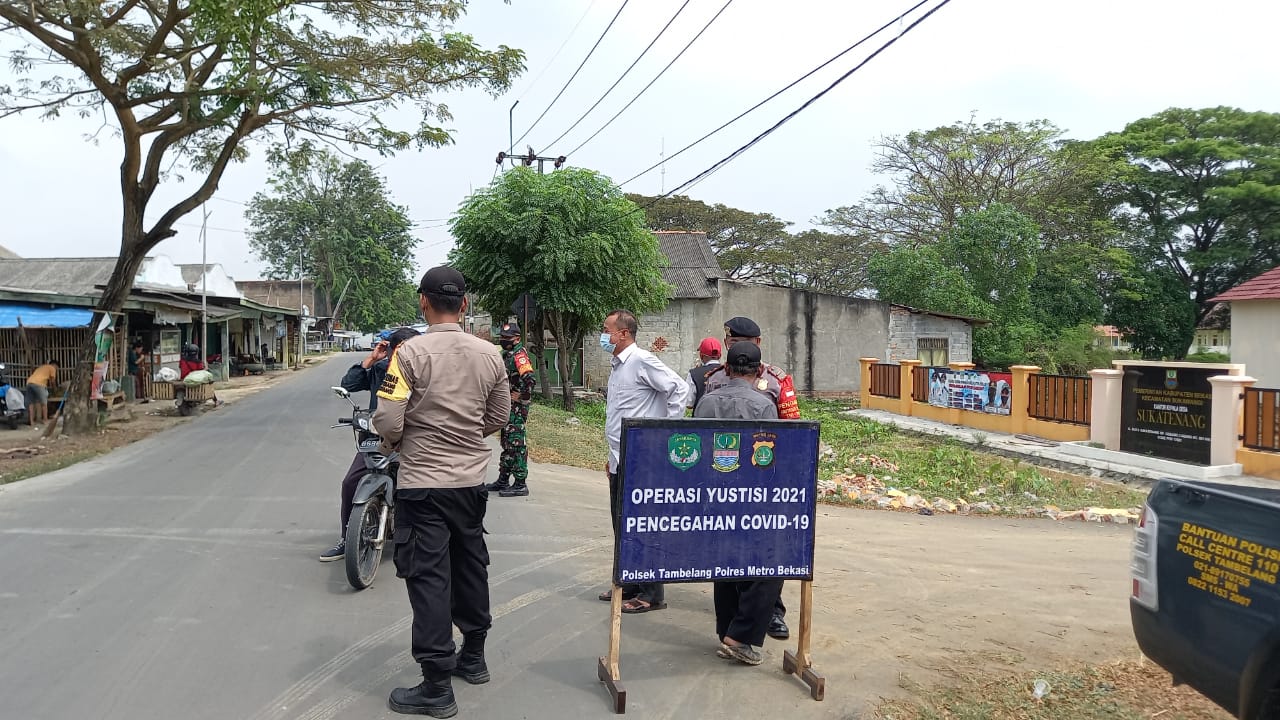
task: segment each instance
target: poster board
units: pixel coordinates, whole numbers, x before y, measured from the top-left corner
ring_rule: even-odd
[[[1211,462],[1212,388],[1208,378],[1224,374],[1220,369],[1131,364],[1123,366],[1120,447],[1122,451],[1205,465]]]
[[[1010,415],[1012,398],[1012,375],[1008,373],[965,370],[953,370],[946,368],[929,368],[929,405],[960,409],[991,414]]]

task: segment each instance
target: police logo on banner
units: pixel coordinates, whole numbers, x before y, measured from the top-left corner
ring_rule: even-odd
[[[681,470],[687,470],[696,465],[701,456],[701,438],[695,434],[672,434],[668,441],[668,459],[673,466]]]
[[[772,464],[774,460],[774,450],[776,438],[776,434],[762,432],[753,434],[752,464],[757,467],[766,467]]]
[[[713,469],[722,472],[731,472],[740,468],[739,457],[741,442],[740,433],[713,433]]]

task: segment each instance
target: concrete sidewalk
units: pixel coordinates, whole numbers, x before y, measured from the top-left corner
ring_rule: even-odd
[[[893,426],[908,432],[945,437],[980,447],[985,451],[1008,457],[1022,459],[1037,465],[1133,484],[1147,485],[1152,481],[1164,478],[1255,487],[1280,487],[1280,483],[1266,478],[1244,475],[1233,475],[1204,479],[1195,474],[1201,469],[1187,464],[1185,474],[1180,474],[1176,463],[1160,461],[1161,468],[1143,467],[1144,457],[1131,455],[1133,462],[1086,457],[1063,448],[1067,444],[1027,435],[1013,435],[987,432],[963,426],[951,425],[914,417],[904,416],[880,410],[849,410],[849,414]]]

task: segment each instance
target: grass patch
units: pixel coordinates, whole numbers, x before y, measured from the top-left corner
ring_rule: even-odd
[[[1019,507],[1053,505],[1067,511],[1091,507],[1126,508],[1140,506],[1146,494],[1096,479],[1045,469],[1023,462],[979,451],[958,440],[910,435],[885,424],[845,414],[846,407],[830,401],[802,401],[802,416],[822,422],[821,438],[830,449],[819,462],[819,478],[830,479],[838,475],[874,475],[887,486],[931,500],[939,496],[953,501],[964,498],[971,502],[983,501],[1002,507]],[[876,457],[897,465],[897,471],[887,470],[877,464]]]
[[[846,406],[833,401],[801,400],[802,417],[819,421],[825,451],[819,463],[819,478],[828,480],[838,475],[873,474],[888,486],[932,500],[939,497],[954,501],[987,502],[1002,508],[1053,505],[1067,511],[1091,507],[1125,508],[1141,506],[1145,494],[1112,483],[1051,470],[987,453],[955,440],[910,435],[886,424],[845,414]],[[530,457],[534,462],[562,464],[593,469],[602,467],[607,457],[607,445],[604,439],[605,403],[579,402],[573,415],[563,410],[559,399],[548,401],[536,397],[527,426]],[[876,457],[897,465],[897,471],[889,471],[876,466]]]
[[[905,680],[901,684],[913,697],[908,700],[885,700],[874,709],[872,716],[878,720],[1102,720],[1142,720],[1152,718],[1167,720],[1228,720],[1231,716],[1187,686],[1174,687],[1167,672],[1151,663],[1122,662],[1110,665],[1079,667],[1052,672],[1034,673],[975,680],[958,687],[925,688]],[[1034,682],[1041,678],[1049,684],[1049,692],[1042,700],[1033,696]]]
[[[11,483],[53,472],[96,457],[111,451],[113,448],[103,447],[81,450],[64,454],[45,457],[38,457],[22,465],[11,472],[0,474],[0,485]]]

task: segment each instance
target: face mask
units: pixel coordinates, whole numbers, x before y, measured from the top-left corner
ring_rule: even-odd
[[[602,332],[599,339],[600,347],[607,353],[612,354],[616,349],[616,344],[611,341],[610,334],[606,332]]]
[[[500,346],[504,349],[509,350],[513,348],[515,343],[511,340],[500,340]]]

